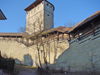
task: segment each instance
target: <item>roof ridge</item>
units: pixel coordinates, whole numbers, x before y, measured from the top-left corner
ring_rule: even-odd
[[[72,31],[81,24],[90,18],[96,16],[94,15],[99,15],[100,14],[100,10],[98,10],[98,11],[94,13],[85,19],[78,23],[69,30],[68,33],[70,33]]]

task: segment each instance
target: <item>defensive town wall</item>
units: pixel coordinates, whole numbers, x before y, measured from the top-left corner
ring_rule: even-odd
[[[75,38],[72,40],[70,42],[69,48],[64,51],[58,58],[59,59],[57,59],[55,64],[51,65],[51,68],[55,68],[55,66],[57,70],[63,68],[65,70],[69,70],[70,68],[70,71],[88,71],[93,70],[93,66],[96,71],[99,70],[100,70],[100,34],[96,34],[98,35],[93,36],[95,35],[91,35],[81,40],[79,40]],[[99,31],[98,33],[100,33]]]
[[[7,38],[0,40],[0,49],[2,56],[13,57],[15,59],[16,63],[22,64],[30,66],[34,66],[34,67],[38,65],[39,61],[38,63],[38,56],[37,47],[38,46],[34,45],[28,47],[22,43],[18,42],[15,40],[8,40],[8,38]],[[59,40],[58,42],[57,39],[54,39],[50,41],[48,45],[47,43],[45,46],[45,52],[46,50],[45,54],[46,53],[48,63],[53,64],[54,64],[55,60],[59,58],[57,57],[69,47],[69,45],[68,41],[63,39],[64,40],[60,39]],[[42,48],[40,50],[40,58],[42,62],[43,65],[43,53],[41,52]],[[22,39],[20,38],[19,38],[20,40]]]

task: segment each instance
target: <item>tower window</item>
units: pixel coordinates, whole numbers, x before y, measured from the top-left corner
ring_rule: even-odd
[[[47,5],[48,7],[48,4]]]
[[[46,15],[49,16],[49,14]]]

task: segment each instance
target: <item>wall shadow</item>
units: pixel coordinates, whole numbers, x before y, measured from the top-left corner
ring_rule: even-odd
[[[33,66],[33,62],[32,58],[30,54],[27,54],[23,56],[24,58],[24,65],[31,66]]]
[[[21,61],[19,59],[15,58],[15,63],[20,64],[21,64]]]

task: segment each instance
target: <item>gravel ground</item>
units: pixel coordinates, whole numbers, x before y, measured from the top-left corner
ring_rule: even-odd
[[[16,70],[18,70],[19,71],[17,75],[38,75],[36,71],[36,69],[28,68],[30,67],[26,68],[28,67],[24,67],[21,65],[17,65],[15,66]]]

